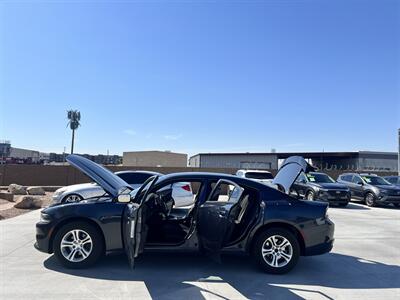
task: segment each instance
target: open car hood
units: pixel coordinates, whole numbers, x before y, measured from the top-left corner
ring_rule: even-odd
[[[291,156],[285,160],[279,170],[272,183],[276,185],[286,193],[289,193],[291,187],[297,178],[300,173],[303,172],[307,173],[308,172],[315,171],[315,168],[308,163],[303,157],[299,156]]]
[[[67,156],[66,160],[72,165],[81,171],[89,177],[104,189],[107,193],[113,197],[117,197],[120,192],[126,189],[132,190],[129,184],[101,165],[97,164],[90,160],[78,155],[71,154]]]

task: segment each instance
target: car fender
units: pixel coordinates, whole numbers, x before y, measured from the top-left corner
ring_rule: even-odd
[[[258,226],[252,233],[252,239],[254,238],[254,234],[258,233],[260,228],[266,228],[272,224],[280,224],[287,227],[292,228],[298,233],[305,247],[308,247],[313,245],[315,241],[312,234],[313,231],[318,230],[316,226],[316,220],[325,218],[326,211],[328,207],[328,204],[316,201],[292,200],[288,199],[283,201],[265,201],[265,207],[263,217],[262,225]]]
[[[103,239],[104,246],[106,246],[106,241],[105,234],[102,228],[102,227],[96,219],[85,216],[81,216],[71,215],[70,216],[66,216],[58,221],[53,228],[52,232],[50,233],[49,246],[49,253],[54,251],[53,250],[53,244],[55,236],[58,231],[63,226],[70,223],[75,222],[86,222],[95,226],[99,231]]]
[[[74,222],[77,220],[87,220],[97,225],[103,235],[105,243],[105,250],[115,250],[123,248],[121,227],[122,215],[125,205],[120,203],[117,203],[109,201],[111,202],[91,203],[77,203],[63,204],[47,208],[43,212],[49,214],[53,219],[58,221],[52,226],[54,232],[51,232],[51,236],[64,224],[68,222]]]

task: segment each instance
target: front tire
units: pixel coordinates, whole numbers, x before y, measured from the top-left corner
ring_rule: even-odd
[[[367,194],[366,192],[365,199],[365,204],[370,207],[375,207],[376,205],[376,198],[374,194],[370,192],[368,192]]]
[[[56,233],[53,244],[53,250],[55,255],[62,265],[68,268],[72,268],[76,269],[89,267],[97,262],[104,252],[104,244],[102,235],[96,227],[86,222],[76,222],[72,223],[69,223],[61,227]]]
[[[288,230],[281,228],[272,228],[263,232],[257,237],[252,250],[252,255],[257,263],[265,272],[273,274],[284,274],[292,270],[297,263],[300,255],[300,248],[298,240],[293,233]]]
[[[315,193],[312,191],[308,191],[306,194],[306,199],[312,201],[315,199]]]

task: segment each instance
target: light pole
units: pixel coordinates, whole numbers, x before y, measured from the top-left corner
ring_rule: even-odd
[[[398,174],[400,177],[400,127],[398,130]]]
[[[69,110],[67,113],[67,117],[69,120],[68,125],[70,125],[70,129],[72,130],[72,135],[71,150],[71,154],[73,154],[74,149],[74,145],[75,131],[80,125],[80,120],[81,116],[79,111],[77,110]]]

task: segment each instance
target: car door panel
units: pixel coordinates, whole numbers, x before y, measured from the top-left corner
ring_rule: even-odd
[[[228,218],[229,212],[233,205],[231,202],[230,204],[219,202],[209,203],[207,202],[199,207],[198,216],[198,235],[201,241],[203,247],[206,251],[211,252],[218,252],[222,247],[222,245],[226,231],[228,230],[229,222]]]
[[[227,233],[231,231],[231,226],[234,226],[234,215],[239,213],[237,209],[240,204],[240,200],[243,190],[239,185],[227,180],[220,180],[211,192],[208,200],[199,206],[197,217],[197,231],[199,239],[204,250],[211,253],[219,253],[219,252],[223,246],[224,241],[228,238]],[[231,191],[228,200],[223,202],[217,201],[209,201],[214,195],[217,190],[223,184],[233,185],[235,189]],[[238,197],[236,202],[234,197]],[[237,192],[237,195],[232,195]]]
[[[139,218],[141,210],[139,205],[135,203],[130,203],[126,205],[123,216],[123,229],[124,245],[124,249],[127,255],[129,264],[132,269],[134,266],[134,261],[138,254],[138,247],[140,239],[141,227],[143,223],[141,217]]]
[[[356,183],[356,181],[360,181],[362,182],[361,178],[357,176],[353,176],[353,183],[352,181],[354,193],[354,197],[359,199],[363,199],[363,185],[361,184]]]
[[[158,176],[153,176],[148,179],[139,190],[135,196],[135,201],[137,200],[137,202],[133,202],[127,203],[123,213],[122,224],[124,245],[124,249],[127,255],[130,267],[133,268],[135,259],[143,250],[146,239],[147,228],[145,223],[146,219],[146,212],[147,208],[146,203],[151,197],[151,190],[158,178]],[[149,183],[149,187],[146,192],[142,194],[142,189]],[[136,199],[137,195],[139,199]]]

